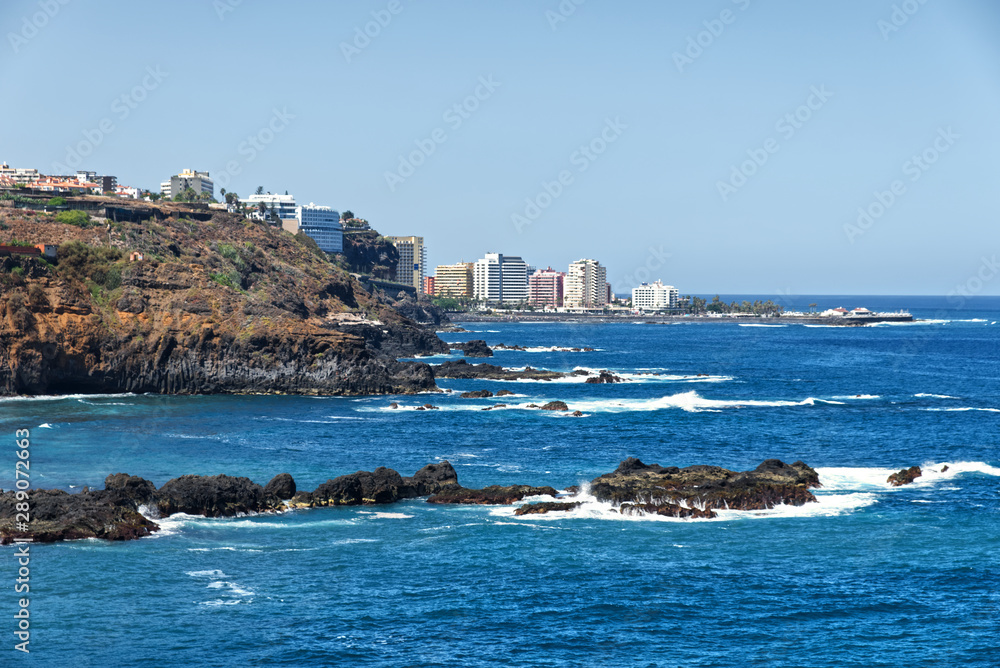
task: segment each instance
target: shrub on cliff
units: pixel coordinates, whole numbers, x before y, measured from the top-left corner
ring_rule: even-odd
[[[89,228],[93,224],[89,216],[86,212],[77,210],[59,212],[55,217],[55,221],[59,223],[72,225],[83,228]]]
[[[59,259],[58,270],[59,274],[67,279],[83,283],[88,280],[109,290],[113,290],[121,285],[121,265],[122,253],[118,248],[94,247],[75,241],[61,244],[58,253]]]

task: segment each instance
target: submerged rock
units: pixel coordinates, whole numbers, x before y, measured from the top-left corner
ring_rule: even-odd
[[[893,486],[901,486],[912,483],[916,478],[922,476],[922,472],[919,466],[912,466],[912,467],[904,469],[890,475],[886,481]]]
[[[576,508],[582,505],[582,502],[541,502],[522,505],[515,510],[515,516],[521,516],[531,514],[543,514],[555,511],[568,511]]]
[[[494,396],[492,392],[484,389],[483,390],[464,392],[459,396],[462,398],[489,398]]]

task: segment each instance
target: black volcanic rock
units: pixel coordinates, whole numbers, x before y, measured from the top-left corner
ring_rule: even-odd
[[[624,382],[622,378],[613,374],[606,370],[601,370],[597,376],[588,377],[584,382],[588,384],[604,384],[619,383]]]
[[[267,499],[277,500],[282,501],[292,499],[296,493],[296,485],[292,476],[288,473],[280,473],[270,480],[264,488],[264,494]]]
[[[541,502],[537,503],[525,504],[515,509],[515,516],[520,516],[532,514],[545,514],[551,512],[563,512],[572,510],[582,505],[582,502]]]
[[[182,513],[212,517],[226,517],[244,513],[260,512],[268,509],[269,505],[265,502],[264,491],[260,485],[244,477],[233,477],[225,475],[208,476],[186,475],[169,481],[160,488],[157,495],[157,506],[162,517],[166,517],[176,513]]]
[[[466,357],[493,357],[493,352],[484,340],[472,340],[458,345]]]
[[[808,488],[820,486],[818,476],[812,468],[800,461],[788,466],[779,460],[767,460],[754,471],[736,472],[715,466],[696,465],[684,468],[647,465],[635,458],[627,458],[614,472],[600,476],[591,482],[591,492],[597,499],[621,505],[627,503],[637,506],[629,512],[647,511],[650,506],[657,507],[667,504],[682,505],[688,508],[749,510],[768,509],[780,504],[797,505],[817,501]]]
[[[403,478],[404,485],[402,490],[403,498],[410,498],[431,495],[446,487],[458,484],[457,474],[451,463],[446,460],[436,464],[429,464],[418,471],[412,476]]]
[[[488,390],[480,390],[476,391],[463,392],[460,396],[462,398],[489,398],[494,396],[492,392]]]
[[[105,489],[116,502],[137,509],[143,505],[153,506],[155,502],[157,491],[155,485],[151,482],[142,478],[123,473],[111,474],[105,478]]]
[[[561,401],[553,401],[545,404],[540,407],[541,410],[556,411],[568,411],[569,409],[566,403]]]
[[[42,543],[89,538],[99,538],[109,540],[127,540],[147,536],[158,530],[158,526],[131,507],[128,502],[121,505],[115,491],[97,491],[72,494],[58,490],[31,490],[29,494],[30,514],[29,531],[18,530],[17,516],[17,500],[15,491],[0,493],[0,544],[8,544],[19,538],[30,538],[34,541]]]
[[[490,486],[480,489],[468,489],[457,485],[444,488],[427,499],[427,503],[441,504],[508,505],[529,496],[546,495],[555,496],[557,492],[553,487],[535,487],[524,485],[502,486]]]

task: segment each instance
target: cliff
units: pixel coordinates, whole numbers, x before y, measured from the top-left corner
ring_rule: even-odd
[[[310,239],[221,212],[203,223],[175,217],[138,223],[114,222],[87,229],[61,224],[43,213],[22,218],[8,212],[0,220],[0,237],[59,245],[59,259],[53,266],[38,258],[0,257],[0,394],[49,394],[95,392],[360,394],[417,392],[436,388],[429,366],[396,362],[394,358],[447,351],[447,346],[435,335],[393,309],[387,301],[364,290],[350,275],[334,266]],[[142,253],[143,259],[131,261],[133,252]]]

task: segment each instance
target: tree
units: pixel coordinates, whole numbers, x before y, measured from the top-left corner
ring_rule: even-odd
[[[224,198],[225,198],[227,192],[225,188],[221,188],[220,191],[221,196]]]
[[[341,215],[341,220],[347,220],[352,219],[355,217],[352,211],[350,210],[345,210]]]
[[[264,194],[264,190],[263,186],[258,186],[255,194],[260,195]]]

